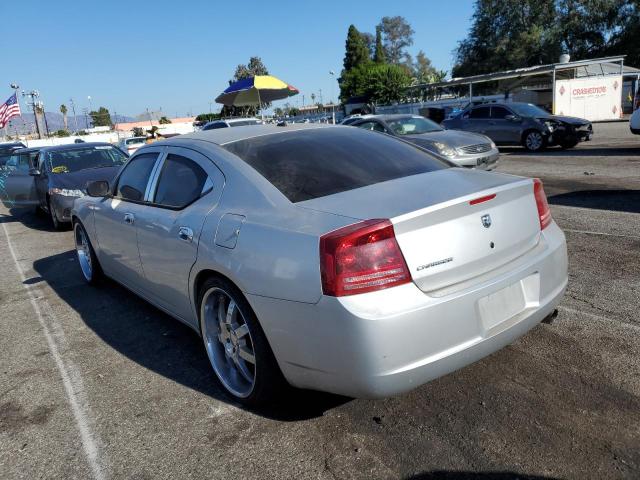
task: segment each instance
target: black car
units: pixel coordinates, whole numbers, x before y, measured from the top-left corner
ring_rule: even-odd
[[[573,148],[578,142],[591,140],[593,132],[591,122],[582,118],[553,115],[533,104],[514,102],[510,103],[494,103],[471,106],[467,108],[454,118],[444,121],[443,125],[449,129],[464,130],[483,134],[489,137],[498,145],[521,145],[531,151],[539,151],[549,146],[558,145],[563,148]]]
[[[59,229],[71,221],[70,212],[75,199],[84,195],[87,182],[101,180],[112,181],[121,167],[128,159],[127,155],[118,148],[108,143],[82,143],[40,148],[36,157],[33,157],[33,149],[28,149],[24,159],[20,158],[9,167],[9,172],[4,181],[4,187],[0,193],[4,204],[9,207],[36,206],[49,214],[55,228]]]

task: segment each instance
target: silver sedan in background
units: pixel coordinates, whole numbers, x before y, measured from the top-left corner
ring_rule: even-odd
[[[512,342],[554,311],[567,286],[567,255],[564,234],[553,221],[540,180],[458,168],[409,143],[357,128],[337,126],[295,125],[222,129],[181,136],[140,148],[112,183],[101,181],[88,184],[88,196],[77,200],[73,214],[75,244],[83,277],[93,284],[106,274],[192,328],[201,336],[215,374],[228,393],[247,405],[271,400],[286,384],[356,397],[382,397],[402,393],[475,361]]]
[[[352,122],[352,126],[396,136],[442,156],[460,166],[485,170],[491,170],[496,167],[499,157],[499,152],[495,144],[491,139],[484,135],[456,130],[448,130],[434,122],[419,115],[401,114],[390,114],[388,115],[369,115],[365,118]]]

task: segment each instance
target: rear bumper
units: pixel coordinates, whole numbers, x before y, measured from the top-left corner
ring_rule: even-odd
[[[466,282],[458,290],[449,288],[443,293],[427,294],[418,289],[413,283],[377,292],[338,298],[323,296],[317,304],[308,304],[247,295],[261,323],[284,375],[291,384],[298,387],[327,391],[353,397],[377,398],[399,394],[472,363],[498,350],[523,335],[553,311],[561,300],[567,284],[567,256],[564,235],[553,222],[542,234],[540,245],[513,263],[513,268],[500,268],[494,275],[486,274],[477,282]],[[501,292],[511,292],[514,287],[524,292],[524,308],[499,321],[487,314],[486,299]]]

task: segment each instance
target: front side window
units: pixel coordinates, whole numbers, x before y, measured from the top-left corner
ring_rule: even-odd
[[[504,119],[508,116],[513,114],[509,111],[509,110],[503,107],[497,107],[495,106],[491,108],[491,118],[494,119]]]
[[[292,202],[300,202],[386,181],[447,168],[454,164],[437,159],[420,148],[391,136],[374,134],[359,128],[328,127],[265,135],[228,143],[222,146],[251,166]]]
[[[131,201],[140,202],[144,200],[144,196],[151,172],[157,158],[158,153],[146,153],[137,156],[132,159],[124,169],[119,177],[115,195],[120,198]]]
[[[103,146],[94,146],[83,148],[76,148],[67,150],[53,151],[47,153],[46,164],[48,171],[54,174],[61,174],[94,168],[121,166],[127,161],[126,155],[119,149],[109,145]]]
[[[185,157],[173,154],[169,154],[166,159],[159,177],[156,192],[154,198],[154,203],[159,205],[178,209],[183,208],[192,203],[206,193],[211,190],[212,184],[204,170],[196,163]]]

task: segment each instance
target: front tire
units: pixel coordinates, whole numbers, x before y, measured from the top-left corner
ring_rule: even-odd
[[[47,205],[49,212],[50,218],[54,229],[57,230],[62,230],[64,227],[63,223],[59,221],[55,212],[55,210],[52,205],[51,200],[49,197],[47,201]]]
[[[199,314],[200,328],[206,351],[213,369],[226,392],[239,402],[248,406],[266,405],[276,399],[286,384],[271,349],[259,323],[249,304],[239,290],[227,280],[219,277],[211,277],[205,281],[200,289],[199,300]]]
[[[523,138],[523,145],[528,151],[533,152],[539,152],[545,149],[547,145],[547,141],[545,137],[537,130],[531,130],[526,132]]]
[[[80,266],[81,272],[86,282],[91,285],[96,285],[102,280],[103,276],[102,270],[90,241],[87,233],[82,224],[77,220],[74,224],[74,236],[78,261]]]

